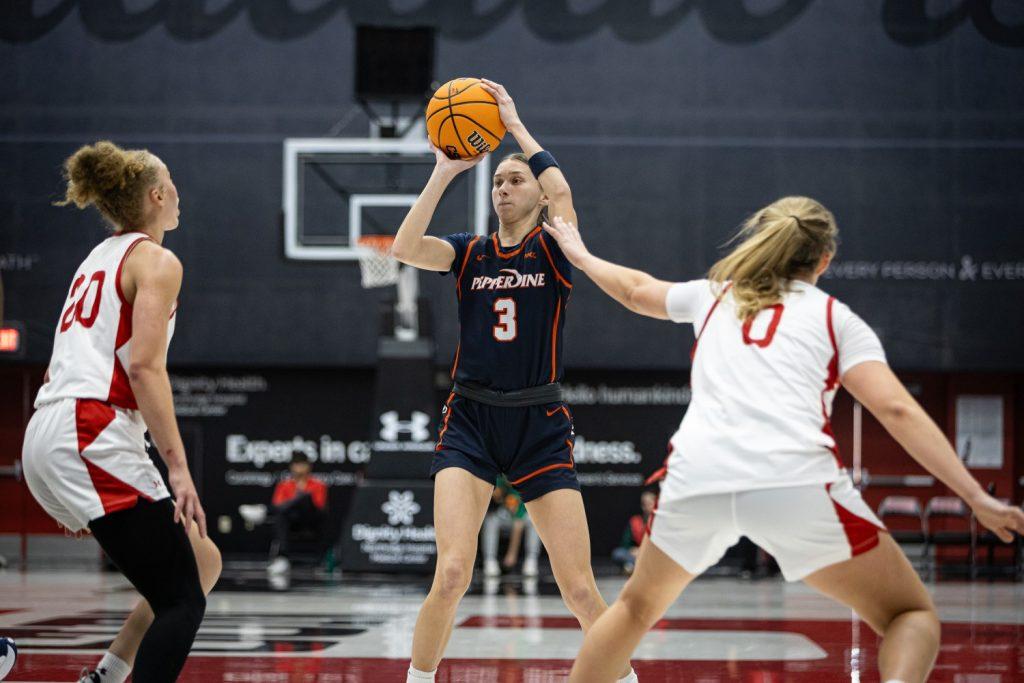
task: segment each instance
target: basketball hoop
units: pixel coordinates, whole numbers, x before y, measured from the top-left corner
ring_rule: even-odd
[[[357,239],[362,288],[366,289],[397,285],[397,296],[394,305],[394,337],[402,341],[414,341],[418,336],[418,311],[417,307],[418,287],[418,276],[415,268],[403,265],[391,255],[391,249],[395,240],[395,235],[363,235]]]
[[[368,289],[392,285],[398,283],[400,272],[400,262],[391,255],[391,248],[395,240],[395,235],[365,235],[358,238],[359,252],[359,259],[362,287]]]

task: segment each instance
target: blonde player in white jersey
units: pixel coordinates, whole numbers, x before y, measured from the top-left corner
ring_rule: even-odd
[[[854,609],[882,638],[878,662],[883,681],[919,682],[926,680],[938,652],[940,626],[929,594],[897,545],[855,490],[842,466],[829,422],[832,398],[840,383],[870,410],[915,460],[970,504],[979,521],[1005,541],[1024,531],[1024,513],[989,497],[960,462],[946,438],[888,368],[878,337],[855,313],[815,286],[835,253],[837,229],[831,212],[807,197],[785,197],[756,212],[744,225],[739,246],[711,268],[708,279],[674,284],[600,259],[588,252],[576,227],[557,218],[546,228],[575,267],[586,273],[602,290],[634,312],[651,317],[694,324],[697,338],[693,353],[691,405],[674,437],[659,502],[632,576],[616,602],[590,629],[569,678],[575,683],[612,681],[641,639],[691,581],[714,563],[743,535],[774,555],[787,581],[799,580]]]
[[[174,681],[183,666],[205,611],[205,596],[220,576],[220,552],[206,536],[205,518],[190,474],[175,418],[165,356],[173,329],[182,273],[180,261],[161,245],[165,232],[178,227],[178,195],[165,164],[145,150],[124,150],[106,141],[83,147],[64,162],[68,190],[62,205],[95,206],[111,226],[114,233],[95,247],[75,272],[57,324],[50,364],[25,435],[22,458],[26,481],[37,502],[70,533],[89,530],[143,597],[94,671],[83,671],[81,680],[90,683],[122,682],[133,669],[136,681]],[[167,468],[174,502],[145,448],[144,435],[147,428]]]

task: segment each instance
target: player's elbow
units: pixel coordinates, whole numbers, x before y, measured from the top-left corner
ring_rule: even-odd
[[[549,198],[566,199],[571,199],[572,194],[571,189],[567,182],[563,181],[556,181],[548,191]]]
[[[878,406],[872,411],[879,420],[884,424],[890,424],[903,422],[911,418],[914,413],[914,406],[913,402],[901,397],[893,397],[880,402]]]
[[[407,256],[406,250],[400,245],[397,242],[391,245],[390,251],[390,255],[397,260],[403,263],[405,263]]]
[[[623,302],[626,308],[633,312],[643,315],[645,312],[645,304],[641,288],[635,286],[630,288]]]
[[[569,185],[563,181],[555,183],[551,188],[545,188],[545,193],[548,197],[549,207],[554,207],[571,206],[572,198],[571,190]]]
[[[150,380],[159,373],[163,369],[160,364],[152,361],[144,360],[134,360],[128,364],[127,373],[130,384],[135,384],[144,383]]]
[[[400,244],[397,240],[392,244],[390,252],[391,256],[401,263],[411,265],[411,262],[414,258],[416,250],[410,248],[407,244]]]

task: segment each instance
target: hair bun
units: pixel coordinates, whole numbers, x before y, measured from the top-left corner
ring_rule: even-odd
[[[55,204],[63,206],[73,202],[80,210],[94,204],[116,228],[131,223],[137,223],[141,218],[140,189],[155,182],[155,168],[148,153],[144,150],[124,150],[106,139],[91,145],[82,146],[64,162],[64,174],[67,181],[67,186],[64,200]]]
[[[90,203],[100,196],[114,189],[123,189],[128,182],[127,173],[129,164],[125,153],[109,141],[101,141],[94,145],[81,147],[68,161],[66,165],[68,179],[78,197],[71,197],[78,206]],[[69,186],[69,195],[73,189]]]

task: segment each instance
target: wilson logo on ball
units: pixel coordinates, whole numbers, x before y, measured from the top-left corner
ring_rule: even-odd
[[[491,151],[491,147],[486,141],[475,129],[469,136],[467,140],[472,147],[476,150],[477,154],[485,153]]]

